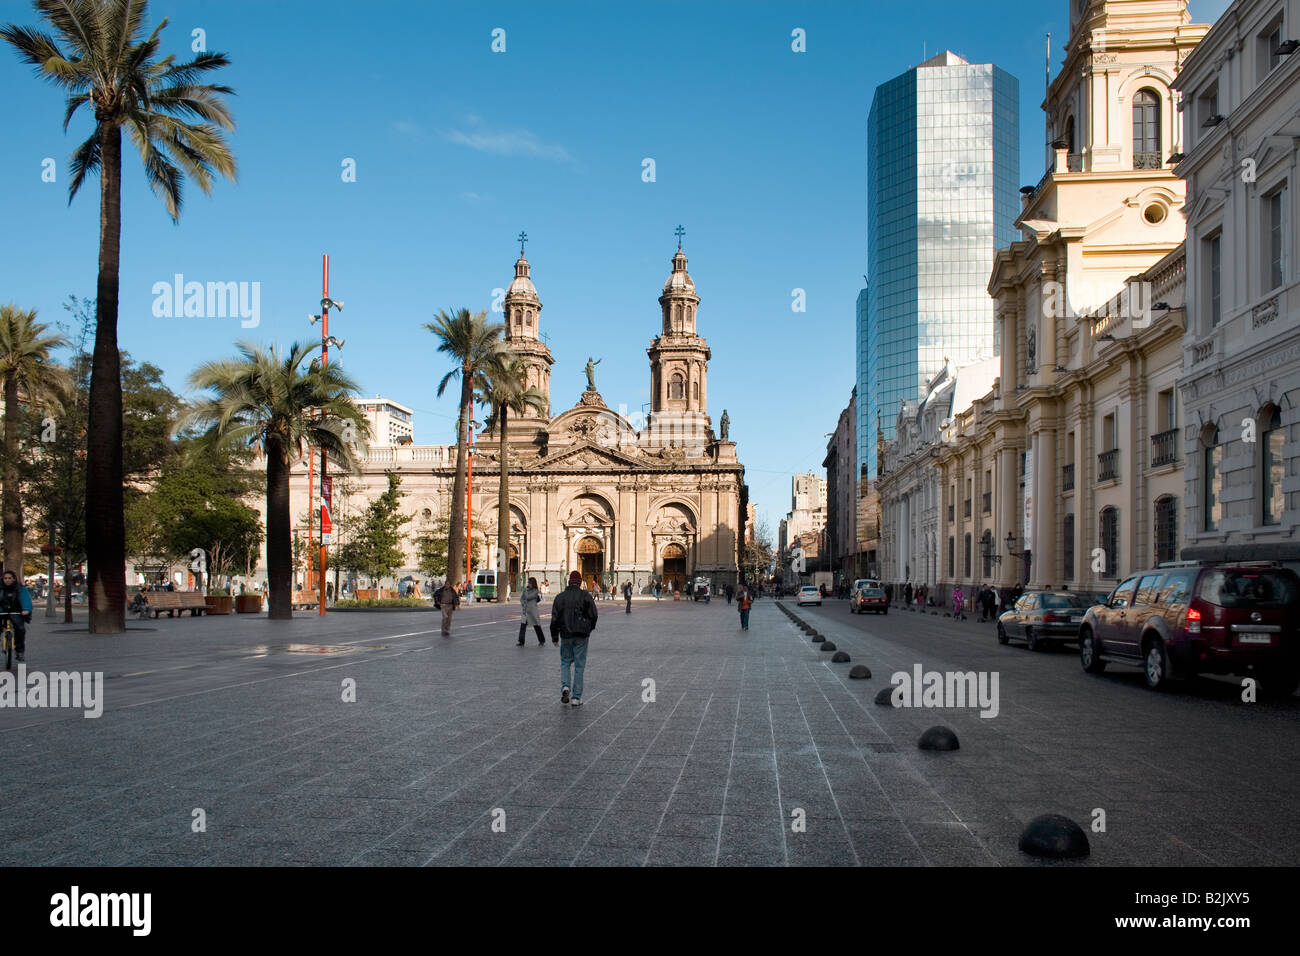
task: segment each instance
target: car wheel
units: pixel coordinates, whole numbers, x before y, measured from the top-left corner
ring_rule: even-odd
[[[1150,643],[1144,656],[1144,676],[1148,687],[1154,690],[1167,688],[1170,678],[1168,657],[1163,642],[1156,637]]]
[[[888,613],[888,609],[887,607],[881,612],[885,615],[889,614]]]
[[[1031,652],[1035,652],[1041,649],[1042,645],[1034,633],[1032,628],[1027,627],[1025,631],[1026,648]]]
[[[1293,695],[1300,684],[1300,671],[1294,672],[1278,670],[1264,672],[1260,677],[1260,698],[1274,701],[1286,699]]]
[[[1083,669],[1087,672],[1095,674],[1103,672],[1107,663],[1100,658],[1096,645],[1095,639],[1091,631],[1084,629],[1080,635],[1080,658]]]
[[[1008,637],[1002,625],[998,623],[997,630],[997,634],[998,644],[1008,644]]]

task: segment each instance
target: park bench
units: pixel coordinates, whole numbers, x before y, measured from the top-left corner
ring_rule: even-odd
[[[314,608],[318,607],[319,601],[319,593],[316,591],[293,591],[291,594],[291,605],[292,609],[299,609]]]
[[[169,617],[175,617],[178,613],[188,610],[191,616],[200,615],[208,611],[204,594],[197,592],[178,592],[158,591],[145,593],[146,605],[146,613],[157,619],[163,611],[167,612]]]

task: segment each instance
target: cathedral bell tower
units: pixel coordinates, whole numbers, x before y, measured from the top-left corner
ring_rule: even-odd
[[[661,331],[647,351],[650,359],[652,407],[654,413],[678,413],[685,419],[701,418],[707,428],[707,366],[711,353],[706,341],[697,334],[697,311],[700,300],[687,269],[687,260],[679,241],[685,231],[678,227],[679,246],[672,260],[672,269],[659,298],[662,321]]]
[[[515,276],[507,290],[504,301],[505,340],[511,350],[523,360],[526,366],[525,385],[536,389],[546,396],[549,410],[550,367],[554,361],[549,348],[540,338],[540,313],[542,306],[537,292],[530,278],[530,265],[524,255],[522,242],[526,242],[526,233],[520,233],[521,253],[515,264]],[[550,414],[543,415],[530,408],[523,415],[524,420],[547,420]],[[512,423],[516,416],[511,414]]]

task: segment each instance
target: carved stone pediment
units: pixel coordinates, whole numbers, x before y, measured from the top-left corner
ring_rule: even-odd
[[[586,442],[547,459],[543,467],[547,470],[592,469],[623,469],[643,467],[643,463],[617,450],[599,446]]]

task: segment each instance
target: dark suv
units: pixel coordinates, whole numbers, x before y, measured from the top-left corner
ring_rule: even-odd
[[[1148,687],[1161,688],[1172,680],[1202,673],[1247,675],[1258,679],[1261,696],[1279,698],[1291,695],[1300,683],[1300,577],[1288,569],[1273,565],[1234,564],[1155,568],[1127,578],[1111,592],[1105,603],[1089,609],[1080,628],[1080,656],[1084,670],[1099,674],[1109,662],[1143,666]]]

